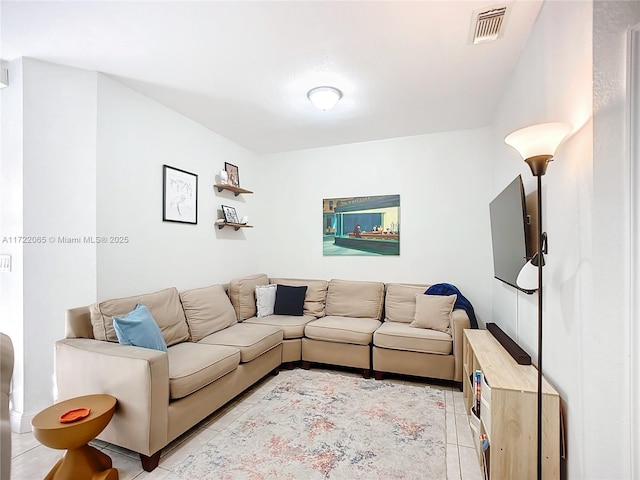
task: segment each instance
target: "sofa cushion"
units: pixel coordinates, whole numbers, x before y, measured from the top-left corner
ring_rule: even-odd
[[[239,323],[208,336],[201,340],[199,343],[211,345],[225,345],[234,347],[240,350],[241,356],[241,363],[249,362],[281,343],[283,339],[283,333],[281,329],[275,326]]]
[[[220,284],[211,286],[184,291],[179,294],[185,314],[192,342],[196,342],[210,334],[230,326],[237,322],[236,318],[235,311],[224,289]]]
[[[133,311],[121,317],[117,316],[112,316],[113,324],[119,343],[123,345],[130,345],[163,351],[167,352],[167,347],[157,323],[146,306],[142,304],[138,304]]]
[[[379,320],[368,318],[361,318],[341,316],[327,316],[322,318],[309,322],[305,328],[305,336],[311,339],[324,341],[362,345],[367,345],[371,344],[373,334],[381,324]]]
[[[324,280],[296,279],[283,278],[270,278],[271,283],[284,285],[297,286],[307,286],[304,303],[304,315],[308,315],[316,317],[322,317],[325,313],[325,306],[328,286],[328,282]]]
[[[447,355],[452,354],[452,349],[453,341],[452,336],[446,333],[430,329],[413,328],[409,324],[400,322],[384,322],[376,331],[373,336],[373,344],[378,347],[400,350]]]
[[[267,285],[259,285],[255,287],[255,295],[256,301],[257,317],[264,317],[274,314],[274,308],[276,300],[276,296],[277,284],[269,284]]]
[[[415,285],[391,283],[386,285],[385,304],[385,321],[389,321],[406,323],[410,323],[414,320],[416,301],[415,293],[423,294],[430,285]]]
[[[169,379],[170,398],[174,400],[184,397],[213,382],[228,373],[236,369],[240,362],[240,353],[238,349],[232,347],[188,342],[184,342],[173,346],[168,349]]]
[[[307,286],[290,286],[277,284],[276,295],[274,309],[274,314],[281,315],[304,316],[304,303]]]
[[[420,328],[426,328],[436,330],[443,332],[450,332],[451,320],[451,313],[457,298],[457,294],[446,296],[416,294],[416,311],[414,320],[409,326]]]
[[[235,310],[237,319],[240,322],[256,315],[255,287],[259,285],[265,285],[269,284],[267,275],[263,274],[258,274],[234,279],[229,283],[229,297]]]
[[[149,310],[159,326],[166,344],[169,346],[189,340],[189,332],[184,313],[177,289],[173,287],[156,292],[99,302],[90,306],[91,320],[95,339],[119,342],[113,326],[112,316],[117,315],[123,315],[133,310],[138,303],[144,304]]]
[[[329,282],[325,312],[327,316],[338,316],[375,319],[381,320],[384,296],[384,284],[378,282],[358,281],[338,280],[334,279]]]
[[[263,318],[254,317],[246,320],[242,323],[250,324],[269,325],[282,329],[284,339],[298,339],[303,337],[304,335],[305,326],[311,321],[315,320],[314,316],[307,315],[301,316],[279,315],[271,315]]]

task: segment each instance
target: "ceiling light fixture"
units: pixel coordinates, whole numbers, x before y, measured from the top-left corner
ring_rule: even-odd
[[[308,92],[307,96],[313,105],[318,109],[324,111],[329,110],[335,106],[342,96],[342,92],[337,88],[329,86],[320,86],[312,89]]]

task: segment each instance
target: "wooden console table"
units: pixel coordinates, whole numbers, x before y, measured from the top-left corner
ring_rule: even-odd
[[[468,330],[464,331],[463,350],[463,395],[479,460],[486,477],[496,480],[509,479],[535,479],[537,474],[537,369],[531,365],[519,365],[487,330]],[[558,393],[547,381],[543,379],[543,440],[543,480],[560,479],[560,398]],[[476,406],[477,397],[473,379],[476,371],[480,371],[480,414],[479,418],[470,410]],[[488,448],[483,449],[482,438],[488,440]]]

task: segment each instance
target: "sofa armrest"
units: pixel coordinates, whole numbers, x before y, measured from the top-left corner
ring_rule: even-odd
[[[169,388],[168,356],[166,352],[91,339],[75,338],[56,341],[55,354],[55,366],[59,400],[90,394],[103,393],[113,395],[118,400],[114,416],[99,438],[148,456],[152,455],[167,444]]]
[[[457,382],[462,382],[463,370],[463,329],[470,329],[470,321],[465,310],[461,309],[456,309],[451,313],[453,344],[454,364],[454,380]]]

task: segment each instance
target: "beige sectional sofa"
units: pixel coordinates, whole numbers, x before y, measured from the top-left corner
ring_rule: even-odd
[[[118,399],[118,406],[111,422],[98,438],[140,453],[144,469],[149,471],[157,466],[162,448],[269,373],[277,373],[279,366],[301,361],[304,367],[319,363],[359,368],[367,378],[372,368],[378,379],[385,372],[415,375],[462,382],[462,330],[470,325],[464,310],[453,310],[450,329],[445,333],[408,326],[416,308],[416,293],[423,294],[428,285],[409,285],[337,280],[316,280],[273,278],[261,274],[231,280],[228,285],[217,285],[180,292],[172,288],[153,293],[99,302],[94,305],[67,310],[67,338],[56,342],[56,375],[59,400],[94,393],[110,393]],[[160,329],[168,351],[118,344],[112,318],[132,311],[138,303],[146,305]],[[257,317],[255,287],[274,284],[306,287],[302,315],[273,315]]]

